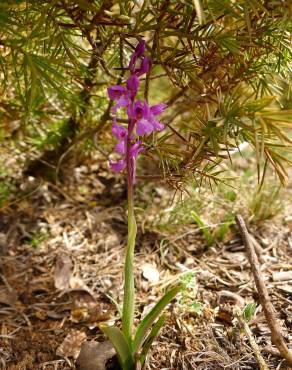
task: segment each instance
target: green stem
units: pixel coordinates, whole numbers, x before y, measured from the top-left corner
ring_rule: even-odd
[[[128,235],[124,274],[125,283],[124,288],[124,299],[123,304],[122,325],[122,329],[128,343],[132,343],[132,333],[134,317],[135,303],[134,269],[134,255],[135,243],[137,231],[137,227],[134,212],[134,192],[133,175],[134,177],[133,169],[133,164],[129,154],[131,142],[130,144],[131,131],[133,125],[129,123],[127,150],[127,180],[128,210]]]

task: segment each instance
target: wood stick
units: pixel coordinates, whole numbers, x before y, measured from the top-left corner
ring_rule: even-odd
[[[249,234],[247,228],[243,219],[239,214],[235,218],[244,242],[248,259],[250,263],[252,272],[256,286],[259,296],[259,300],[263,308],[267,323],[271,331],[271,338],[273,343],[277,348],[282,356],[287,362],[292,367],[292,351],[288,349],[287,344],[285,343],[281,329],[277,321],[276,315],[273,306],[269,297],[267,289],[264,283],[261,275],[259,262],[253,245]]]

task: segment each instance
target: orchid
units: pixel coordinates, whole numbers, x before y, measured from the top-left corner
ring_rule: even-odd
[[[143,102],[136,99],[140,83],[139,77],[149,71],[151,65],[149,57],[145,56],[145,41],[141,40],[138,44],[130,59],[128,68],[130,75],[124,85],[114,85],[108,88],[109,99],[116,103],[112,108],[113,119],[112,134],[117,140],[114,150],[121,157],[117,162],[109,161],[110,168],[116,172],[127,170],[128,225],[128,236],[124,275],[125,280],[122,319],[122,330],[116,327],[111,327],[104,325],[99,326],[112,342],[118,355],[122,370],[135,370],[137,361],[143,366],[148,349],[164,322],[164,315],[160,316],[162,311],[181,289],[179,285],[169,290],[143,319],[139,325],[133,338],[135,299],[134,268],[134,252],[137,229],[134,211],[134,191],[137,157],[144,149],[141,137],[164,129],[165,125],[156,119],[166,108],[166,104],[162,103],[150,106],[146,100]],[[123,107],[128,117],[127,127],[117,124],[117,113]]]
[[[118,85],[114,85],[108,88],[108,94],[110,99],[116,102],[112,109],[114,120],[112,132],[114,136],[119,140],[115,147],[115,152],[122,155],[122,158],[116,162],[110,161],[110,168],[116,172],[120,172],[126,168],[127,144],[127,139],[129,142],[129,156],[134,164],[138,155],[143,149],[140,141],[138,146],[133,135],[134,127],[138,136],[148,135],[155,131],[160,131],[164,129],[164,125],[155,118],[165,110],[167,106],[164,102],[150,107],[146,101],[142,102],[135,99],[137,94],[140,82],[139,77],[143,74],[148,72],[150,67],[150,61],[148,57],[144,56],[145,48],[145,41],[141,40],[138,44],[130,60],[128,68],[130,72],[130,76],[126,81],[126,86]],[[116,122],[116,115],[119,109],[125,107],[128,116],[129,122],[127,129],[122,126],[118,126]],[[135,170],[131,177],[135,182]],[[139,147],[139,150],[133,150],[132,147]],[[137,168],[133,165],[133,169]],[[136,66],[140,63],[139,67]]]

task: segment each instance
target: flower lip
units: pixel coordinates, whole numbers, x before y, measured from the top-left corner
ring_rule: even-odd
[[[122,171],[126,166],[126,162],[125,159],[122,159],[116,162],[115,162],[110,161],[109,163],[111,168],[114,172],[118,172]]]
[[[122,126],[117,125],[119,124],[114,123],[112,127],[112,134],[118,139],[122,139],[126,137],[127,137],[127,133],[128,133],[127,129]]]
[[[144,105],[141,101],[137,101],[135,104],[135,111],[136,117],[137,119],[141,118],[147,114],[147,109],[145,109],[145,103]]]

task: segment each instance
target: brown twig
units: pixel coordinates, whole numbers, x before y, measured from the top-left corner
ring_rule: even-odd
[[[275,312],[272,304],[269,297],[268,292],[261,275],[259,262],[251,239],[244,221],[240,215],[235,216],[236,221],[241,233],[246,250],[247,256],[250,263],[257,290],[259,295],[259,299],[264,311],[265,316],[269,327],[271,331],[271,338],[273,343],[277,348],[281,354],[283,358],[285,358],[289,365],[292,366],[292,352],[287,346],[284,340],[282,332],[277,321]]]

